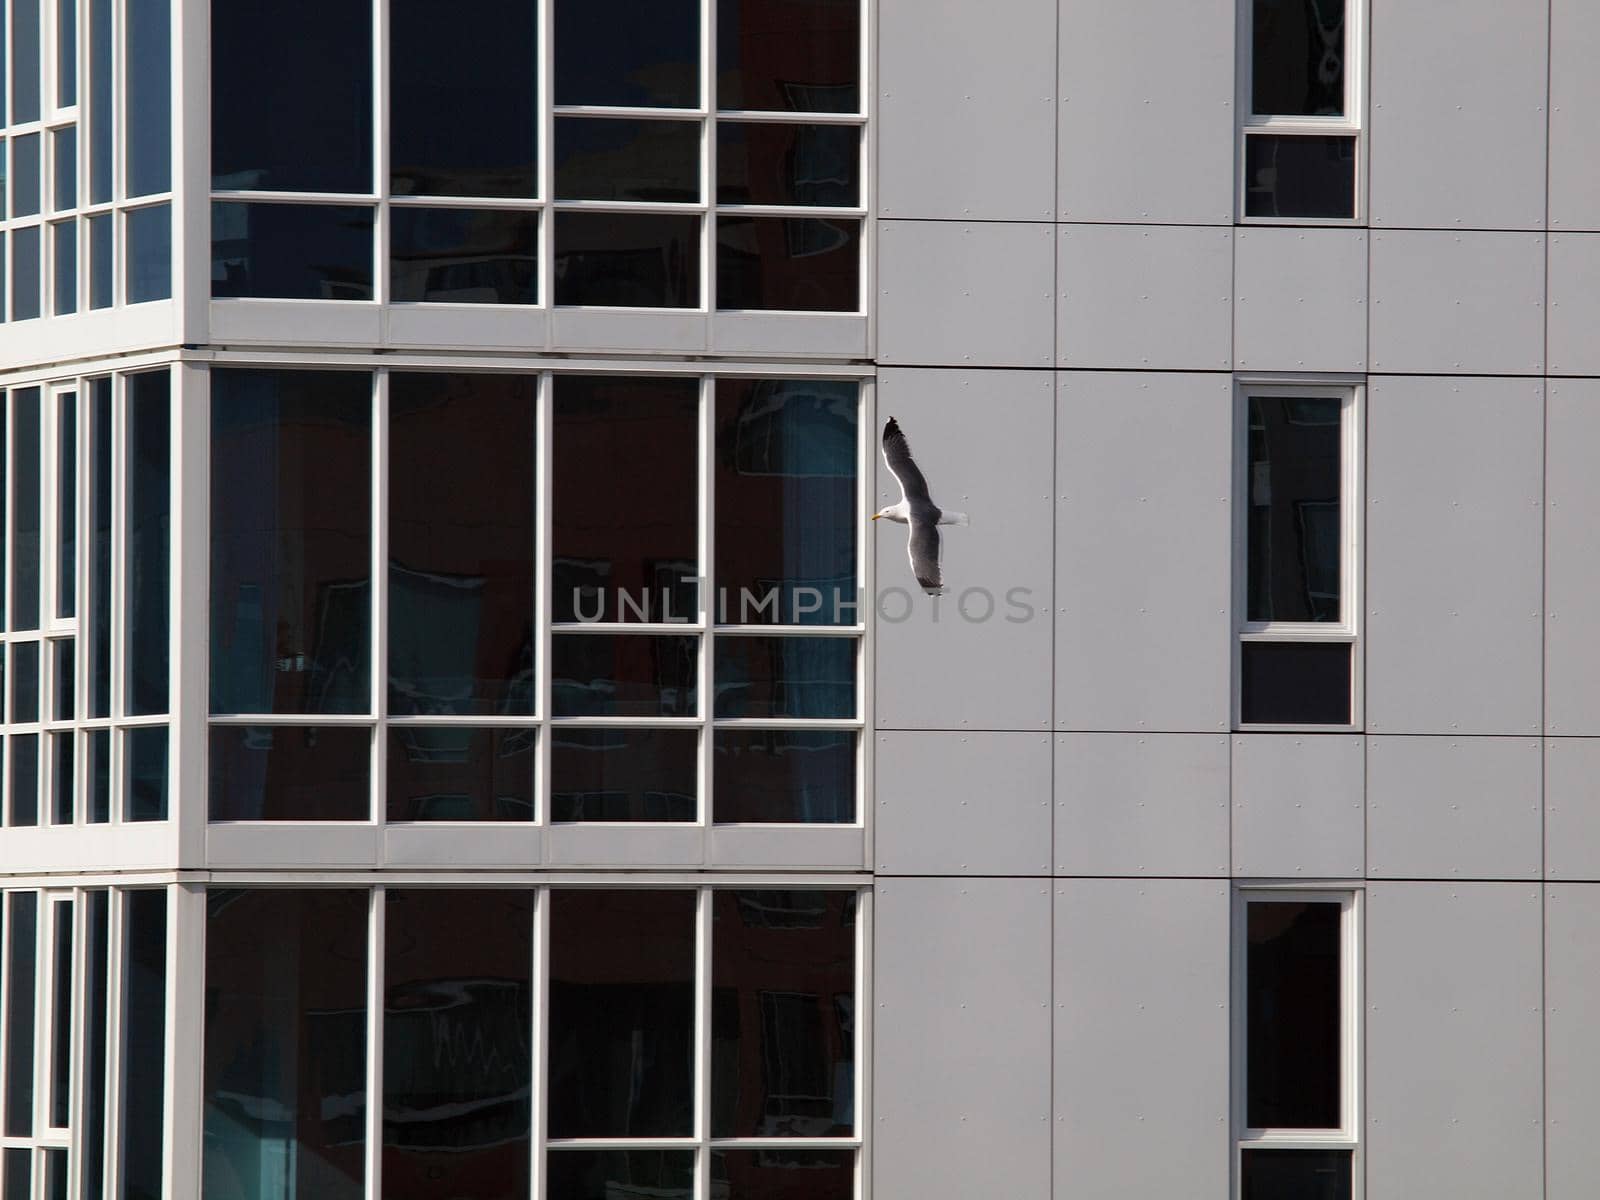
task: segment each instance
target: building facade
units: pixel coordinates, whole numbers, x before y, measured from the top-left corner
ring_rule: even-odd
[[[1600,16],[1581,3],[1386,0],[616,0],[6,0],[3,19],[3,752],[0,791],[0,1193],[8,1200],[636,1200],[839,1200],[870,1197],[1577,1198],[1600,1188],[1600,617],[1593,616],[1600,317]],[[925,596],[907,568],[904,529],[867,518],[898,495],[876,441],[893,414],[942,504],[973,516],[944,534],[945,595]]]

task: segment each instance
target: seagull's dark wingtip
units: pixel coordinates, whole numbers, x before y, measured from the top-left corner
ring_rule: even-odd
[[[897,421],[892,415],[887,420],[883,430],[883,436],[886,438],[900,435],[900,430]]]

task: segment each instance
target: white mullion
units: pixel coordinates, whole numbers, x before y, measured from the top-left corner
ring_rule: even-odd
[[[699,495],[698,520],[700,597],[698,618],[701,630],[698,680],[700,735],[700,781],[697,820],[703,831],[708,831],[713,824],[714,734],[715,667],[714,626],[717,602],[715,570],[715,486],[716,378],[705,375],[700,382],[698,439]],[[703,844],[708,854],[710,849],[708,840]]]
[[[390,47],[389,43],[390,9],[389,0],[373,0],[373,118],[372,191],[377,199],[373,233],[374,274],[373,283],[373,300],[380,304],[390,301],[390,265],[391,223],[388,202],[390,189],[389,106],[390,78]]]
[[[123,999],[125,992],[125,910],[126,888],[108,887],[108,927],[106,1001],[106,1093],[104,1191],[105,1196],[120,1196],[122,1171],[121,1130],[125,1107],[122,1087],[123,1071]]]
[[[553,0],[537,0],[537,28],[539,63],[536,73],[536,114],[538,133],[537,160],[537,191],[542,210],[539,224],[537,264],[539,275],[538,305],[548,311],[554,308],[555,255],[554,162],[554,81],[555,59],[553,45]],[[547,322],[546,345],[548,349],[553,334]],[[542,441],[539,446],[542,463],[548,453]],[[540,692],[541,703],[547,694]]]
[[[111,593],[108,620],[110,635],[110,713],[114,727],[126,715],[126,683],[124,666],[126,641],[126,623],[124,617],[128,573],[126,568],[127,500],[126,442],[127,424],[127,375],[119,374],[113,377],[111,456]],[[114,728],[111,739],[110,790],[111,823],[120,823],[124,818],[125,781],[124,776],[124,736]]]
[[[867,606],[875,607],[874,574],[875,539],[864,532],[857,535],[857,626],[863,631],[857,643],[856,670],[857,717],[863,726],[857,745],[856,822],[864,828],[864,864],[868,869],[875,860],[874,823],[871,819],[875,745],[872,731],[875,717],[872,623]],[[875,388],[868,380],[858,385],[858,411],[857,484],[855,500],[855,528],[860,532],[874,527],[866,519],[874,493],[876,427]]]
[[[388,370],[377,370],[373,375],[371,515],[370,519],[372,563],[371,608],[371,695],[369,710],[372,714],[371,777],[368,819],[380,827],[385,823],[387,812],[387,739],[384,720],[387,713],[388,603],[389,589],[388,564],[389,525],[388,520],[389,403],[390,379]]]
[[[0,892],[0,904],[4,904],[3,936],[0,936],[0,1100],[4,1100],[3,1108],[9,1105],[9,1071],[10,1031],[12,1027],[12,980],[11,976],[12,948],[15,936],[15,924],[13,920],[13,897],[19,894],[20,889]],[[4,1133],[4,1125],[0,1123],[0,1133]]]
[[[163,1125],[167,1135],[162,1164],[165,1192],[174,1199],[199,1196],[203,1159],[201,1111],[204,1093],[202,1054],[194,1052],[192,1038],[203,1046],[205,1017],[205,947],[207,904],[205,887],[194,882],[162,888],[167,916],[164,993],[163,1066],[165,1083]]]
[[[80,887],[71,891],[73,928],[72,963],[70,970],[71,1004],[68,1086],[68,1128],[70,1132],[67,1158],[68,1196],[81,1196],[81,1171],[83,1152],[85,1081],[85,1062],[88,1022],[87,985],[89,958],[88,891]]]
[[[752,217],[850,220],[863,220],[868,214],[868,210],[861,206],[834,206],[791,204],[761,204],[739,203],[719,205],[719,212]]]
[[[553,533],[552,501],[553,485],[553,375],[546,371],[539,374],[536,396],[536,438],[535,621],[535,715],[539,724],[536,745],[535,825],[550,825],[551,799],[551,765],[552,640],[550,615],[553,610]]]
[[[706,106],[690,107],[662,106],[658,107],[587,105],[558,105],[551,103],[550,108],[552,115],[561,116],[670,121],[693,121],[713,115]],[[702,81],[702,94],[706,83]]]
[[[821,125],[863,127],[869,123],[863,112],[844,112],[773,110],[736,110],[718,109],[714,114],[719,121],[749,124]],[[861,86],[863,99],[868,95],[867,75],[863,72]],[[863,35],[862,44],[865,53],[867,39]]]
[[[547,1075],[549,1058],[548,1047],[548,969],[550,888],[537,886],[534,890],[534,910],[531,934],[532,994],[530,1044],[532,1051],[530,1101],[530,1152],[532,1156],[530,1175],[532,1200],[544,1200],[547,1189]]]
[[[694,1010],[695,1018],[695,1059],[693,1092],[695,1107],[694,1129],[696,1146],[695,1200],[711,1200],[711,1151],[712,1007],[714,890],[709,887],[697,888],[695,982]]]
[[[702,120],[702,143],[701,168],[703,184],[702,202],[704,213],[702,238],[703,250],[702,263],[703,277],[701,305],[710,317],[717,312],[717,132],[716,110],[717,0],[701,0],[701,102],[706,114]],[[705,563],[703,573],[709,573],[709,563]]]
[[[366,1200],[382,1200],[383,1095],[383,1030],[386,899],[386,888],[381,884],[369,889],[367,982],[366,1061],[366,1089],[365,1158]]]

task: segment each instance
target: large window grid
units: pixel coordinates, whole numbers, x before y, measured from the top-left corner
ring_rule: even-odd
[[[4,826],[72,826],[166,819],[168,808],[166,630],[169,548],[169,374],[164,370],[97,375],[12,390],[5,394],[5,591]],[[130,429],[137,430],[148,453],[129,455]]]
[[[9,123],[0,157],[7,179],[4,216],[10,234],[0,239],[3,316],[10,321],[63,315],[171,297],[170,0],[11,0],[3,9],[7,92],[3,110]]]
[[[373,520],[370,554],[370,698],[342,711],[227,711],[218,708],[218,655],[212,652],[211,819],[247,824],[260,818],[218,801],[220,748],[242,744],[269,745],[277,732],[295,738],[360,731],[370,738],[365,803],[331,812],[286,814],[282,819],[382,825],[430,820],[427,816],[396,817],[389,775],[392,734],[531,734],[536,740],[532,812],[488,818],[544,826],[560,823],[662,825],[680,828],[718,824],[863,824],[868,750],[863,732],[870,701],[865,619],[868,541],[862,537],[871,423],[864,383],[855,378],[664,374],[666,367],[654,364],[622,376],[609,371],[540,373],[536,377],[536,535],[531,549],[536,568],[532,699],[526,712],[392,713],[390,625],[393,603],[390,544],[392,395],[397,382],[443,371],[341,372],[371,380],[371,488]],[[694,397],[695,551],[698,575],[667,602],[685,607],[643,613],[618,603],[615,619],[557,619],[553,506],[562,504],[554,486],[555,391],[563,379],[660,381],[689,387]],[[725,620],[717,605],[716,550],[719,389],[748,382],[781,390],[803,403],[817,390],[849,406],[852,425],[850,455],[850,580],[833,596],[799,596],[782,588],[775,607],[740,609],[740,592],[730,589]],[[552,747],[566,734],[648,734],[656,731],[693,739],[692,777],[698,798],[693,811],[671,810],[672,797],[660,797],[666,809],[595,818],[580,809],[556,811]],[[692,675],[684,681],[696,698],[668,716],[563,714],[555,698],[555,651],[606,637],[635,646],[667,638],[693,641]],[[807,751],[806,738],[845,740],[834,749],[847,757],[849,794],[836,805],[765,818],[744,805],[731,816],[715,800],[720,738],[768,737],[774,754],[791,738]],[[718,661],[758,640],[769,646],[826,650],[827,644],[848,646],[847,702],[836,686],[829,695],[847,708],[822,715],[719,715]],[[217,615],[213,580],[213,639],[229,620]],[[218,367],[212,373],[213,414],[218,398]],[[467,468],[441,466],[446,476]],[[213,511],[220,495],[213,479]],[[460,823],[447,815],[436,823]]]
[[[393,162],[393,0],[373,0],[372,190],[324,191],[251,187],[243,174],[212,178],[213,296],[526,305],[624,310],[864,312],[868,264],[868,153],[865,99],[870,93],[867,15],[855,10],[857,77],[850,88],[791,86],[786,108],[718,108],[718,7],[737,8],[736,0],[698,0],[699,86],[695,102],[681,106],[556,104],[559,0],[539,0],[537,7],[536,184],[529,195],[468,195],[421,191],[414,180],[396,188]],[[647,142],[658,135],[645,170],[668,170],[661,162],[678,154],[679,182],[694,194],[651,198],[629,195],[627,178],[603,179],[618,195],[582,196],[583,182],[564,183],[557,152],[580,129],[601,139],[630,125]],[[250,282],[252,228],[273,221],[307,241],[320,238],[338,265],[322,278]],[[719,165],[719,141],[735,147],[753,140],[792,162],[787,197],[750,190]],[[459,240],[460,261],[439,261],[437,286],[403,263],[409,245],[421,253],[434,237]],[[799,267],[765,294],[763,248]],[[636,254],[625,271],[585,266],[584,242],[591,237],[598,256]],[[616,239],[627,228],[642,231],[643,244],[632,252]],[[623,294],[628,289],[656,287],[644,279],[660,267],[659,295]],[[662,254],[641,266],[638,258],[654,240]],[[494,114],[462,113],[461,120],[493,123]],[[500,248],[479,253],[469,247],[475,237]],[[588,271],[600,281],[588,290],[577,279]],[[836,6],[818,5],[814,17],[823,21]],[[530,264],[536,272],[526,288],[519,273]]]

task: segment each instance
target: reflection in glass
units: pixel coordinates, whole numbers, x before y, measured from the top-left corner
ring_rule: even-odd
[[[156,715],[168,711],[170,637],[169,604],[170,587],[171,387],[168,369],[130,375],[126,380],[127,512],[126,525],[127,552],[126,559],[127,706],[131,715]]]
[[[1341,619],[1342,508],[1341,504],[1342,454],[1341,402],[1337,398],[1250,396],[1249,401],[1248,617],[1249,621],[1336,622]]]
[[[723,121],[717,124],[718,204],[803,205],[854,207],[860,204],[861,128],[853,125],[771,124]]]
[[[96,719],[110,716],[111,649],[112,489],[113,426],[112,405],[113,384],[111,378],[98,378],[89,382],[89,503],[88,610],[87,652],[89,657],[87,716]]]
[[[203,1195],[235,1195],[240,1180],[278,1179],[277,1196],[324,1200],[362,1200],[365,1180],[368,893],[363,889],[267,889],[246,891],[214,889],[207,892],[204,1082]]]
[[[107,889],[94,889],[85,893],[87,957],[85,991],[85,1048],[83,1052],[83,1077],[84,1103],[82,1132],[83,1158],[82,1162],[83,1196],[89,1200],[102,1196],[105,1174],[107,1051],[109,990],[110,905]]]
[[[129,305],[171,298],[171,276],[172,258],[170,205],[164,204],[130,211],[125,215],[126,257],[125,299]]]
[[[110,821],[110,797],[111,731],[107,729],[86,730],[85,752],[86,756],[85,773],[89,788],[88,800],[89,806],[87,819],[91,823],[105,823]]]
[[[813,380],[718,380],[716,384],[715,530],[717,601],[716,621],[737,624],[853,624],[863,620],[857,578],[858,386],[852,382]]]
[[[848,823],[855,820],[856,734],[848,731],[718,729],[714,734],[714,820],[718,823]]]
[[[1344,113],[1345,0],[1254,0],[1252,24],[1252,112],[1259,115],[1338,116]]]
[[[424,0],[391,0],[389,41],[390,187],[394,195],[434,195],[531,198],[536,195],[537,6],[522,0],[456,0],[447,6]]]
[[[387,819],[392,822],[419,821],[529,821],[533,819],[536,733],[533,729],[473,729],[456,725],[423,727],[407,725],[389,729],[387,780]]]
[[[525,212],[396,206],[391,209],[391,299],[397,302],[535,304],[538,298],[537,255],[538,215]]]
[[[171,189],[171,0],[126,0],[124,73],[126,82],[125,137],[126,195],[137,196],[165,192]],[[324,94],[324,81],[318,80],[318,93]],[[350,72],[355,64],[345,64],[344,71]],[[274,89],[275,97],[288,89]],[[220,3],[212,8],[233,7]]]
[[[712,1188],[719,1200],[851,1200],[854,1194],[855,1154],[854,1150],[713,1150],[711,1162]]]
[[[856,644],[854,638],[760,637],[725,637],[718,640],[715,659],[716,691],[715,718],[853,718],[856,714]]]
[[[537,380],[532,376],[395,373],[390,380],[389,561],[389,711],[391,715],[533,713]],[[472,464],[466,473],[439,471],[439,463]]]
[[[53,133],[54,178],[53,189],[53,211],[65,211],[76,207],[78,202],[77,173],[77,134],[75,126],[70,126]]]
[[[18,0],[11,6],[11,53],[10,70],[12,103],[11,124],[16,125],[39,120],[41,107],[41,0]]]
[[[724,310],[764,310],[857,312],[860,308],[860,221],[855,219],[775,217],[763,218],[724,215],[717,218],[717,308]]]
[[[41,231],[38,226],[13,230],[11,235],[12,281],[11,319],[16,322],[41,317]]]
[[[1242,1200],[1350,1200],[1352,1193],[1352,1173],[1353,1151],[1349,1149],[1295,1150],[1245,1149],[1241,1157]]]
[[[39,214],[41,207],[41,140],[37,133],[15,137],[12,143],[11,216],[19,217]]]
[[[11,781],[11,826],[36,826],[39,822],[39,793],[40,789],[39,734],[11,735],[9,742]]]
[[[75,714],[74,677],[75,643],[71,638],[56,640],[50,643],[51,650],[53,685],[52,716],[54,720],[61,721],[71,720]]]
[[[112,200],[113,130],[113,0],[87,0],[89,73],[86,118],[88,126],[89,166],[89,198],[91,203],[103,203]]]
[[[67,1128],[70,1123],[73,976],[73,905],[70,900],[52,903],[52,1001],[51,1044],[49,1070],[48,1125],[55,1128]]]
[[[647,1196],[652,1200],[690,1200],[693,1195],[694,1150],[579,1150],[551,1149],[547,1158],[547,1195],[560,1200],[615,1200],[619,1197]]]
[[[12,643],[11,684],[12,688],[11,707],[11,724],[30,724],[39,721],[40,667],[40,643],[33,641]]]
[[[1355,206],[1355,136],[1291,136],[1252,134],[1246,138],[1246,215],[1254,217],[1317,218],[1324,219],[1353,218]]]
[[[213,726],[210,736],[209,812],[211,821],[295,820],[300,821],[366,821],[370,816],[371,731],[366,728],[330,728]]]
[[[555,195],[557,200],[617,200],[655,202],[697,202],[699,198],[701,123],[656,120],[558,117],[555,123]]]
[[[126,971],[123,1000],[123,1084],[125,1097],[160,1097],[165,1093],[167,896],[165,890],[139,889],[125,892],[123,937],[126,945]],[[164,1105],[155,1103],[126,1103],[122,1105],[121,1145],[123,1194],[126,1198],[163,1196]]]
[[[532,1066],[532,890],[390,889],[386,891],[383,1060],[383,1194],[408,1200],[522,1200],[529,1192]]]
[[[1337,1129],[1341,1123],[1341,905],[1336,902],[1253,902],[1247,905],[1247,1069],[1246,1124],[1251,1128]]]
[[[696,308],[700,303],[699,270],[701,218],[697,215],[584,212],[556,213],[555,303],[559,305],[665,308]]]
[[[76,561],[77,533],[77,397],[74,392],[58,394],[56,419],[57,441],[57,604],[56,613],[58,617],[69,618],[76,615],[77,566]]]
[[[372,190],[373,33],[371,0],[276,0],[269,6],[221,2],[211,5],[211,59],[212,189],[242,189],[364,193]]]
[[[697,714],[697,638],[692,636],[667,636],[572,634],[552,638],[552,710],[555,717],[691,717]]]
[[[693,1133],[692,1087],[696,893],[691,890],[557,889],[550,891],[548,1135],[552,1138],[593,1137],[686,1137]]]
[[[373,208],[362,206],[233,203],[213,203],[212,290],[213,297],[258,297],[299,299],[368,300],[373,299]]]
[[[558,822],[599,821],[679,822],[696,820],[699,766],[699,734],[697,730],[560,728],[551,730],[551,820]]]
[[[802,4],[774,4],[766,0],[717,0],[717,103],[724,110],[770,110],[822,112],[857,112],[860,108],[861,33],[859,0],[811,0]]]
[[[556,0],[554,18],[557,53],[554,101],[557,105],[583,105],[669,107],[696,107],[700,101],[699,0],[652,0],[647,5],[628,0]]]
[[[712,1137],[851,1136],[854,1131],[855,951],[856,895],[846,891],[798,890],[741,891],[720,888],[714,893],[712,945]]]
[[[169,745],[168,732],[166,726],[143,726],[126,731],[124,745],[127,767],[126,795],[124,804],[126,820],[136,822],[165,820],[168,814],[169,770]]]
[[[211,371],[211,712],[365,712],[370,706],[371,440],[371,376],[364,372],[216,370]]]
[[[53,293],[52,312],[56,315],[68,315],[77,312],[77,222],[69,220],[50,225],[50,237],[53,259]]]
[[[695,578],[698,574],[699,381],[689,378],[623,378],[566,375],[555,378],[553,430],[553,527],[552,608],[554,621],[691,621],[696,615]],[[627,487],[616,487],[618,477],[626,474]]]
[[[89,309],[109,308],[113,303],[114,257],[114,215],[109,212],[87,217],[87,250],[89,258]]]
[[[11,628],[15,630],[39,629],[41,598],[41,423],[40,392],[38,388],[18,389],[12,393],[13,457],[12,481],[13,491],[12,575]]]
[[[31,1200],[32,1166],[32,1150],[28,1148],[5,1148],[4,1153],[4,1200]]]
[[[7,1002],[5,1101],[5,1134],[9,1137],[30,1137],[33,1130],[36,1005],[35,972],[37,968],[39,905],[38,892],[9,892],[6,927],[9,934],[9,951],[6,976]],[[12,1164],[7,1160],[8,1176]]]
[[[51,779],[51,822],[58,825],[71,825],[74,820],[74,734],[69,732],[47,734]]]
[[[1351,719],[1351,661],[1353,646],[1349,643],[1295,643],[1271,641],[1245,641],[1241,647],[1241,721],[1248,724],[1348,724]]]

